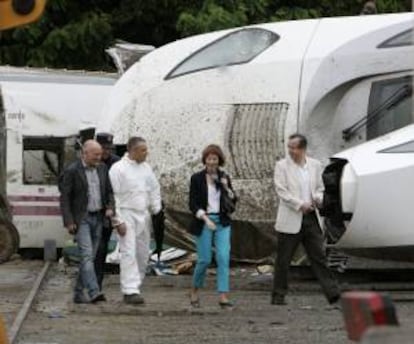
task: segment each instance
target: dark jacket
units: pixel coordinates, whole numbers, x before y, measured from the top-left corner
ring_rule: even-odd
[[[114,163],[115,163],[121,159],[118,155],[111,153],[111,154],[108,159],[102,161],[107,167],[108,171]]]
[[[61,194],[60,199],[60,203],[64,225],[65,227],[73,223],[78,226],[87,213],[88,199],[88,184],[84,166],[83,165],[81,160],[78,160],[67,167],[64,171],[60,181],[59,189]],[[110,209],[114,209],[114,200],[112,190],[109,179],[107,167],[103,164],[100,164],[97,168],[98,175],[100,180],[101,196],[103,206],[103,210]]]
[[[192,175],[191,180],[190,186],[189,207],[193,215],[194,215],[189,229],[190,233],[196,235],[200,235],[203,229],[205,222],[197,218],[196,215],[197,211],[201,209],[207,212],[208,200],[208,190],[206,176],[206,171],[205,169]],[[225,213],[222,206],[223,204],[223,198],[226,191],[220,182],[218,185],[220,189],[221,193],[220,206],[220,222],[223,226],[227,226],[231,224],[230,214]],[[218,176],[220,181],[222,177],[226,177],[228,181],[228,187],[232,190],[235,196],[231,183],[230,177],[223,172],[224,171],[219,170]],[[236,195],[235,197],[235,201],[237,200]]]

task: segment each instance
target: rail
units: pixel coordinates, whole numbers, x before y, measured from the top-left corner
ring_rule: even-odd
[[[48,260],[44,265],[35,282],[23,304],[14,321],[9,332],[9,343],[13,344],[15,343],[20,330],[29,312],[41,286],[44,279],[52,263]]]

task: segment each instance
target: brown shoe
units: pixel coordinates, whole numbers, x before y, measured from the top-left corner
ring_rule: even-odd
[[[123,299],[126,304],[137,305],[144,304],[145,302],[144,298],[139,294],[135,293],[137,294],[124,295]]]

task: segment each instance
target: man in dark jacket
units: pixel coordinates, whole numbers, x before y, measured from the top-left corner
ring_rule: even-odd
[[[108,218],[103,224],[103,230],[101,238],[96,256],[95,263],[95,268],[97,279],[98,284],[101,291],[104,277],[105,264],[109,241],[111,237],[112,231],[112,227],[111,222]],[[120,160],[120,157],[113,153],[113,135],[109,133],[96,133],[96,140],[102,147],[102,161],[107,167],[108,171],[114,163]]]
[[[67,167],[64,171],[60,187],[61,195],[60,202],[64,225],[70,234],[74,235],[79,248],[81,258],[78,276],[74,292],[74,303],[81,303],[88,302],[83,293],[84,288],[88,290],[89,301],[93,303],[100,301],[105,301],[105,297],[100,291],[95,273],[94,262],[98,246],[102,233],[103,222],[105,217],[109,218],[113,216],[114,202],[108,175],[107,167],[101,163],[102,149],[98,142],[93,140],[87,140],[82,147],[82,157]]]

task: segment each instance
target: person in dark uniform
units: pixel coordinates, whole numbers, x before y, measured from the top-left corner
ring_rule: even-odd
[[[360,14],[363,15],[367,15],[378,14],[375,0],[368,0],[370,1],[366,1],[362,10]]]
[[[104,162],[109,170],[112,165],[116,162],[120,160],[120,157],[113,153],[113,135],[109,133],[97,133],[96,136],[96,141],[101,144],[102,148],[102,162]]]
[[[112,228],[111,221],[104,221],[103,230],[95,261],[95,268],[97,279],[98,284],[101,291],[104,275],[104,270],[109,241],[112,233]],[[101,160],[107,167],[108,171],[114,163],[120,160],[120,157],[113,153],[113,135],[109,133],[96,133],[96,140],[102,147],[102,156]]]

